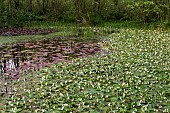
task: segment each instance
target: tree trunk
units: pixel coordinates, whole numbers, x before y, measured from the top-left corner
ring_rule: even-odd
[[[75,8],[76,8],[76,12],[78,16],[78,18],[79,18],[81,23],[86,26],[87,24],[88,26],[87,13],[86,8],[86,4],[85,0],[74,0]]]
[[[18,9],[20,5],[20,1],[18,0],[14,0],[14,5],[16,10],[18,10]]]
[[[32,12],[32,2],[34,1],[30,0],[29,0],[29,4],[28,9],[29,12]]]
[[[12,4],[12,1],[10,0],[8,0],[8,13],[11,13],[12,11],[12,6],[11,8]]]
[[[99,14],[101,14],[101,0],[95,0],[94,3],[95,1],[94,6],[94,11],[98,13]]]

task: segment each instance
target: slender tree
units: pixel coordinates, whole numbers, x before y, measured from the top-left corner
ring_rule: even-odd
[[[87,13],[86,6],[87,8],[86,4],[86,0],[74,0],[75,7],[76,9],[76,13],[80,20],[80,21],[83,25],[87,25],[88,24]]]
[[[32,12],[32,7],[33,3],[32,5],[33,1],[34,0],[29,0],[28,3],[29,1],[28,5],[29,3],[28,10],[30,12]]]
[[[14,6],[17,11],[20,6],[20,0],[14,0]]]

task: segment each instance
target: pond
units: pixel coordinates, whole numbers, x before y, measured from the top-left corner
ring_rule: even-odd
[[[33,35],[38,34],[36,35],[41,34],[46,34],[56,32],[56,29],[52,28],[45,29],[37,28],[0,28],[0,36],[14,36],[18,35],[16,36],[21,35]]]
[[[102,49],[98,43],[98,40],[84,41],[86,40],[78,40],[75,38],[70,38],[66,39],[66,38],[63,39],[59,37],[52,39],[45,39],[36,41],[22,42],[16,44],[10,45],[5,45],[0,47],[0,73],[3,75],[10,76],[14,79],[18,79],[19,75],[23,72],[25,72],[31,70],[37,70],[43,67],[47,67],[51,64],[57,64],[62,61],[68,62],[72,60],[70,59],[85,57],[89,55],[93,55],[101,52]]]

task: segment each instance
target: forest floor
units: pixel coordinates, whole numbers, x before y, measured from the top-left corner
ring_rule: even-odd
[[[89,27],[85,28],[69,27],[71,28],[64,27],[60,27],[57,32],[44,35],[5,36],[0,36],[0,45],[7,43],[13,44],[22,41],[37,40],[47,38],[51,39],[57,36],[66,38],[69,37],[82,37],[87,40],[95,38],[99,38],[103,49],[109,51],[109,54],[100,54],[83,58],[76,58],[71,61],[73,62],[63,62],[43,68],[38,71],[32,71],[16,80],[8,80],[8,82],[4,82],[4,87],[12,88],[15,92],[3,93],[1,94],[0,103],[0,112],[4,113],[8,112],[13,113],[22,112],[20,113],[43,112],[92,112],[96,113],[101,112],[105,113],[114,112],[156,112],[158,113],[163,112],[167,113],[170,112],[170,45],[170,33],[167,29],[163,31],[158,29],[154,30],[147,30],[127,28],[101,27],[96,28]]]

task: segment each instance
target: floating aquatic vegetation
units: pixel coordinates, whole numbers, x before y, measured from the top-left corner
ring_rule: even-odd
[[[68,40],[59,38],[56,38],[52,40],[40,40],[36,41],[22,42],[12,45],[7,45],[5,46],[0,50],[2,54],[1,55],[1,67],[2,67],[1,71],[6,75],[10,75],[14,79],[18,78],[19,74],[26,71],[31,70],[37,70],[43,67],[49,67],[51,63],[52,64],[56,64],[62,61],[69,61],[74,58],[76,58],[85,57],[89,55],[93,55],[100,52],[101,51],[101,47],[100,46],[97,42],[97,40],[93,41],[79,41],[73,38],[74,39],[70,38]]]

